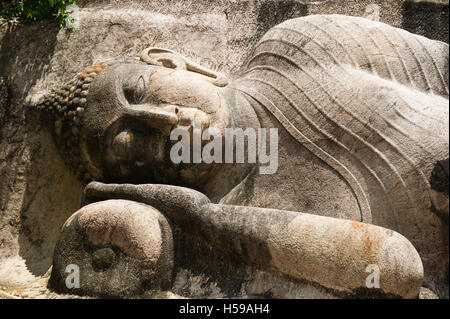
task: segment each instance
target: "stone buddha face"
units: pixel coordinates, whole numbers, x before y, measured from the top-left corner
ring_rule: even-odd
[[[203,130],[207,128],[214,128],[222,132],[231,125],[231,116],[223,95],[222,88],[214,84],[209,76],[181,68],[171,68],[172,64],[166,59],[161,67],[144,63],[123,63],[110,65],[91,82],[80,135],[81,151],[88,164],[88,170],[108,180],[120,182],[141,183],[146,182],[176,184],[190,186],[203,182],[214,170],[214,164],[174,164],[170,158],[170,150],[175,141],[170,141],[170,132],[177,127],[192,132],[194,123]]]

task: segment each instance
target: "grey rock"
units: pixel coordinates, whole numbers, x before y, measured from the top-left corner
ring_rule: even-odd
[[[19,286],[41,278],[52,264],[53,250],[64,221],[83,204],[80,184],[62,160],[36,112],[25,107],[25,101],[45,94],[76,76],[85,67],[110,60],[106,73],[70,82],[79,87],[113,75],[125,61],[135,64],[140,51],[150,46],[164,47],[180,53],[207,69],[227,75],[230,83],[239,87],[237,80],[254,54],[250,49],[272,27],[289,19],[312,14],[343,14],[376,18],[372,1],[308,1],[216,1],[213,6],[209,1],[184,2],[180,1],[126,1],[78,1],[82,8],[80,29],[70,31],[42,23],[34,26],[0,27],[0,210],[0,284]],[[378,206],[388,202],[375,188],[373,178],[362,178],[366,193],[370,195],[371,214],[360,214],[359,201],[338,174],[330,174],[327,164],[304,151],[284,126],[277,124],[280,131],[280,155],[291,160],[280,166],[277,174],[268,179],[259,176],[249,167],[243,169],[230,167],[208,183],[208,175],[218,172],[217,168],[179,171],[167,166],[167,175],[154,168],[155,180],[167,183],[183,181],[206,194],[213,203],[247,206],[242,212],[255,206],[271,210],[294,211],[338,219],[337,225],[345,225],[345,220],[364,221],[369,229],[373,229],[371,223],[384,227],[380,234],[391,228],[397,239],[392,247],[404,244],[406,255],[392,255],[403,266],[410,266],[397,291],[387,288],[380,296],[389,291],[407,297],[413,296],[417,290],[420,274],[417,257],[399,234],[405,236],[417,250],[423,261],[426,285],[442,297],[448,297],[448,284],[442,281],[448,268],[448,197],[436,188],[423,189],[414,172],[396,161],[394,167],[404,180],[414,202],[423,202],[424,209],[390,211]],[[210,235],[189,233],[189,219],[181,219],[176,227],[175,244],[182,249],[175,258],[181,266],[172,273],[178,285],[171,287],[174,292],[187,296],[263,296],[272,290],[274,297],[338,297],[342,283],[330,289],[327,277],[334,271],[319,270],[316,280],[306,269],[299,274],[284,266],[295,259],[295,255],[283,255],[287,250],[281,250],[280,264],[274,264],[288,276],[282,277],[272,269],[259,270],[274,263],[263,258],[257,267],[250,270],[244,252],[230,253],[210,237],[223,235],[222,230]],[[441,56],[448,57],[448,46],[402,33],[412,47],[412,51],[404,50],[404,57],[414,51],[419,64],[413,67],[414,56],[403,59],[413,75],[414,90],[406,83],[400,62],[391,68],[397,82],[405,88],[406,103],[398,107],[433,105],[430,109],[436,112],[448,97],[439,85],[439,70],[443,79],[448,79],[448,68],[442,67]],[[448,4],[404,1],[378,1],[380,21],[435,39],[448,41]],[[445,159],[440,156],[442,142],[448,146],[448,135],[438,142],[431,138],[425,141],[420,134],[410,136],[425,144],[431,155],[426,156],[413,144],[400,144],[414,154],[414,159],[427,179],[436,176],[434,163]],[[184,207],[187,199],[176,195],[157,195],[156,185],[152,191],[138,192],[123,197],[140,202],[150,201],[164,216],[168,216],[167,207]],[[382,79],[391,82],[382,56],[355,52],[357,58],[373,57],[377,74],[369,85],[354,94],[364,96],[364,90],[370,99]],[[394,48],[380,35],[374,42],[367,36],[363,48],[376,50],[377,44],[384,53]],[[389,105],[390,97],[398,92],[384,82],[388,88],[375,98],[381,107]],[[249,108],[244,107],[233,115],[245,126],[254,117]],[[352,78],[331,68],[343,83],[354,83],[355,79],[371,81],[359,73]],[[70,139],[72,145],[80,145],[73,139],[71,125],[65,122],[60,139]],[[408,205],[398,190],[402,188],[396,182],[386,193],[396,195],[399,205]],[[246,95],[225,93],[224,98],[245,106]],[[279,122],[270,114],[261,110],[263,126],[270,127]],[[47,114],[54,140],[59,144],[54,119],[55,114]],[[137,171],[121,181],[127,182],[142,175],[140,182],[154,183]],[[113,295],[103,283],[98,290],[87,290],[89,294]],[[121,198],[120,189],[97,199]],[[80,118],[72,120],[82,128],[92,116]],[[84,183],[91,178],[83,164],[80,175]],[[306,47],[320,61],[325,58],[321,51]],[[135,287],[142,287],[142,277],[132,276]],[[130,288],[128,296],[135,296],[142,288]],[[415,43],[416,39],[429,51],[420,51]],[[370,116],[368,124],[378,125],[376,118]],[[433,134],[442,130],[438,124],[431,128]],[[370,74],[371,64],[369,60],[363,69]],[[62,265],[51,277],[63,273]],[[87,106],[92,105],[90,86]],[[203,195],[197,195],[206,203],[210,200]],[[75,111],[73,103],[69,101],[69,111]],[[355,148],[356,153],[366,152],[364,148]],[[439,117],[442,123],[449,120],[444,115]],[[93,176],[100,173],[88,166]],[[259,225],[246,220],[242,225]],[[208,282],[208,289],[201,289],[203,282]],[[85,156],[88,151],[83,148],[79,155]],[[152,68],[141,63],[139,69]],[[374,296],[370,291],[359,296]],[[402,257],[413,260],[406,264]],[[422,120],[414,114],[413,121]],[[306,184],[304,180],[320,181]],[[151,201],[149,193],[158,198]],[[230,223],[231,230],[239,224]],[[317,96],[327,97],[324,91]],[[199,244],[198,238],[207,238]],[[348,245],[349,252],[356,247]],[[253,101],[252,107],[261,103]],[[390,132],[383,126],[383,133]],[[306,216],[312,220],[318,216]],[[352,33],[358,38],[359,31]],[[428,91],[431,87],[434,97]]]

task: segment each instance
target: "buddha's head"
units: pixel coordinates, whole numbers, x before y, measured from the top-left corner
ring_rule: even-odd
[[[137,183],[163,183],[195,186],[195,182],[206,178],[215,169],[213,164],[174,164],[170,158],[170,150],[175,141],[171,141],[170,132],[176,128],[182,128],[191,132],[194,124],[202,129],[214,128],[221,132],[232,124],[231,115],[223,94],[223,87],[227,85],[227,78],[221,74],[200,66],[172,51],[156,48],[151,48],[143,51],[140,62],[99,64],[87,69],[63,89],[50,94],[37,107],[51,113],[57,142],[65,151],[66,157],[78,170],[78,176],[86,181],[92,178],[111,181]]]

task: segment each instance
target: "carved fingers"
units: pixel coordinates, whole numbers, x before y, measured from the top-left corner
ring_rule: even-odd
[[[134,296],[153,289],[167,289],[170,285],[172,279],[173,261],[173,240],[171,227],[165,217],[157,210],[147,205],[130,201],[120,200],[109,200],[88,205],[82,208],[69,218],[64,225],[55,250],[53,268],[50,283],[53,287],[61,291],[68,291],[66,282],[68,266],[77,269],[79,294],[113,297]]]

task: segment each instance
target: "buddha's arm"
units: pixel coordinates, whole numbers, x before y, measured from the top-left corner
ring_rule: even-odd
[[[400,234],[382,227],[351,221],[281,210],[212,204],[203,194],[186,188],[164,185],[129,185],[91,183],[86,188],[86,196],[93,201],[115,198],[136,200],[154,206],[186,232],[202,237],[215,248],[237,254],[247,263],[256,265],[264,269],[274,270],[301,280],[317,283],[331,289],[351,293],[357,290],[366,288],[367,269],[368,265],[376,265],[380,272],[380,288],[385,292],[408,298],[416,297],[423,278],[423,268],[420,258],[412,244]]]

